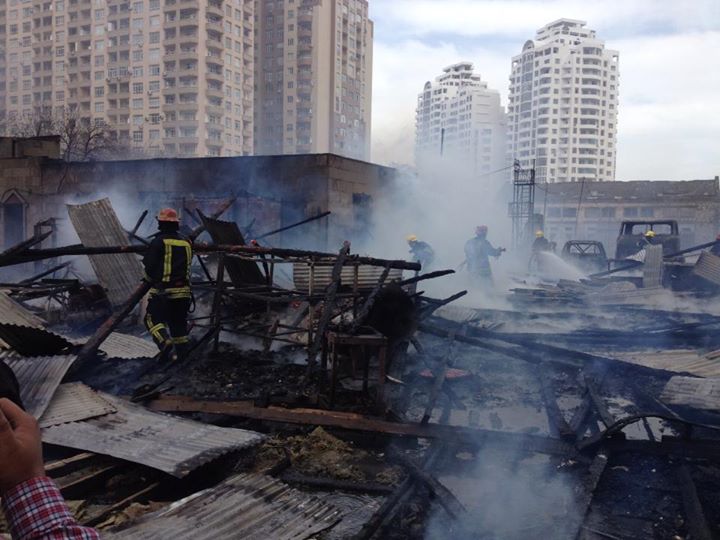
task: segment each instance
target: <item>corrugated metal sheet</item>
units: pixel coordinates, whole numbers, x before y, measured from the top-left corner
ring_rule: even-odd
[[[59,386],[46,409],[40,418],[39,423],[41,427],[48,427],[65,423],[85,420],[116,412],[116,408],[91,388],[81,383],[66,383]]]
[[[30,358],[8,358],[3,361],[14,371],[18,380],[21,397],[27,411],[38,419],[47,408],[61,381],[76,358],[74,355],[63,356],[38,357]]]
[[[0,324],[0,339],[8,346],[24,356],[47,356],[59,354],[73,345],[70,341],[59,335],[39,327],[20,326],[12,324]]]
[[[196,493],[171,505],[167,508],[143,517],[134,526],[114,534],[108,534],[107,538],[139,540],[169,538],[176,540],[222,540],[226,539],[263,540],[300,540],[308,538],[333,526],[341,517],[341,512],[331,505],[314,496],[298,491],[271,477],[262,475],[241,474],[230,478],[213,488]]]
[[[697,262],[692,271],[695,274],[713,283],[720,285],[720,257],[719,257],[708,252],[702,252]]]
[[[16,302],[5,293],[0,291],[0,324],[10,324],[38,328],[44,327],[44,321],[35,315],[20,304]]]
[[[376,285],[384,271],[383,267],[360,265],[358,269],[358,289],[362,291],[372,290]],[[307,263],[293,263],[293,279],[296,290],[305,292],[309,291],[311,268]],[[332,266],[315,266],[313,280],[313,293],[321,293],[331,284]],[[353,288],[355,280],[355,266],[344,266],[341,273],[341,284]],[[402,279],[402,269],[391,269],[385,282]]]
[[[671,378],[666,385],[661,394],[660,399],[667,404],[687,406],[705,410],[720,411],[720,378],[707,379],[677,376]]]
[[[109,358],[131,359],[142,358],[153,358],[158,352],[156,345],[150,341],[131,335],[114,332],[112,332],[100,347],[100,350],[106,353]]]
[[[681,373],[689,373],[703,378],[720,377],[720,359],[703,355],[697,351],[688,349],[647,352],[613,352],[612,356],[620,360],[652,368]]]
[[[248,430],[217,427],[151,411],[111,395],[99,392],[100,396],[117,409],[116,413],[93,419],[50,427],[43,429],[43,440],[48,443],[108,455],[154,468],[178,477],[183,477],[199,466],[228,452],[258,444],[265,436]]]
[[[236,287],[240,287],[250,285],[265,285],[266,281],[257,264],[253,262],[229,256],[225,258],[225,266],[229,277],[231,281]],[[245,245],[245,241],[236,223],[209,218],[203,215],[202,219],[207,231],[210,235],[214,243],[220,245]]]
[[[83,245],[91,247],[123,246],[128,244],[128,238],[109,200],[107,198],[84,204],[67,206],[70,219]],[[110,302],[114,305],[121,305],[128,299],[137,286],[143,275],[142,265],[136,255],[129,254],[90,255],[90,261],[100,284],[104,287]]]
[[[660,245],[649,245],[645,247],[646,253],[643,268],[643,288],[653,288],[660,287],[662,283],[663,265],[663,247]]]

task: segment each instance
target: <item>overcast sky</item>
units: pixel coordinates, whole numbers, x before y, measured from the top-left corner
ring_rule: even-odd
[[[471,61],[489,86],[500,91],[503,105],[507,105],[508,83],[511,57],[519,53],[525,40],[534,38],[537,28],[562,17],[585,20],[609,48],[620,52],[620,99],[618,125],[617,180],[710,178],[720,174],[720,0],[369,0],[371,17],[375,23],[373,97],[372,160],[379,163],[413,163],[414,113],[417,97],[425,82],[439,75],[443,67],[459,61]]]

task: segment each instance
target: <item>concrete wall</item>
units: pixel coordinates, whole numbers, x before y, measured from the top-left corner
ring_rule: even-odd
[[[34,158],[0,160],[0,192],[6,197],[15,192],[27,203],[24,236],[32,234],[32,224],[50,217],[67,219],[65,204],[83,202],[109,196],[124,223],[129,229],[145,208],[153,214],[163,206],[198,208],[209,215],[226,197],[237,196],[239,201],[224,215],[225,219],[236,221],[242,230],[254,221],[251,236],[291,224],[324,211],[332,211],[331,216],[289,232],[268,238],[270,244],[336,251],[343,240],[361,237],[366,221],[356,210],[356,200],[371,201],[381,196],[382,187],[393,180],[396,171],[392,169],[328,154],[311,155],[263,156],[228,158],[166,159],[72,163]],[[0,206],[0,240],[4,239],[2,211]]]

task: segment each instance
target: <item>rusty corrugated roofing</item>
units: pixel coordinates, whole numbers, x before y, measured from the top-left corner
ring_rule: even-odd
[[[131,335],[114,332],[112,332],[100,347],[100,350],[106,353],[109,358],[131,359],[142,358],[153,358],[158,352],[157,346],[153,342]]]
[[[129,245],[127,236],[109,200],[105,198],[100,200],[78,205],[67,205],[69,217],[83,245],[87,247],[101,247]],[[113,305],[121,305],[129,298],[142,278],[143,272],[141,264],[137,257],[132,254],[109,254],[89,256],[91,263],[99,282],[106,291],[108,298]]]
[[[20,386],[20,395],[26,410],[38,419],[47,408],[61,381],[76,358],[75,354],[65,356],[31,357],[15,357],[3,359],[5,363],[13,370]]]
[[[0,323],[39,328],[43,327],[44,321],[33,313],[11,298],[5,293],[0,291]]]
[[[312,495],[301,492],[269,476],[254,474],[242,474],[230,478],[213,488],[196,493],[161,510],[143,517],[134,525],[123,531],[107,535],[107,538],[140,540],[162,538],[197,540],[249,539],[266,540],[300,540],[308,538],[333,526],[341,517],[341,512],[331,505]]]
[[[24,356],[34,357],[35,356],[47,356],[56,355],[61,353],[74,344],[62,336],[41,327],[20,326],[13,324],[0,324],[0,339],[9,347]]]
[[[59,386],[46,409],[39,419],[40,427],[48,427],[65,423],[75,422],[97,417],[116,412],[116,408],[91,388],[81,383],[66,383]]]
[[[155,412],[108,394],[97,392],[100,396],[116,408],[118,412],[97,418],[50,427],[43,429],[43,440],[48,443],[108,455],[154,468],[178,477],[183,477],[199,466],[229,452],[257,444],[265,437],[261,434],[246,430],[218,427]]]

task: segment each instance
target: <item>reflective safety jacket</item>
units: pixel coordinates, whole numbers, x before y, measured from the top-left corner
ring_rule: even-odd
[[[143,259],[145,274],[144,279],[153,286],[150,290],[150,295],[161,294],[171,299],[190,298],[190,269],[192,258],[192,247],[188,240],[177,233],[158,233],[151,243]]]

